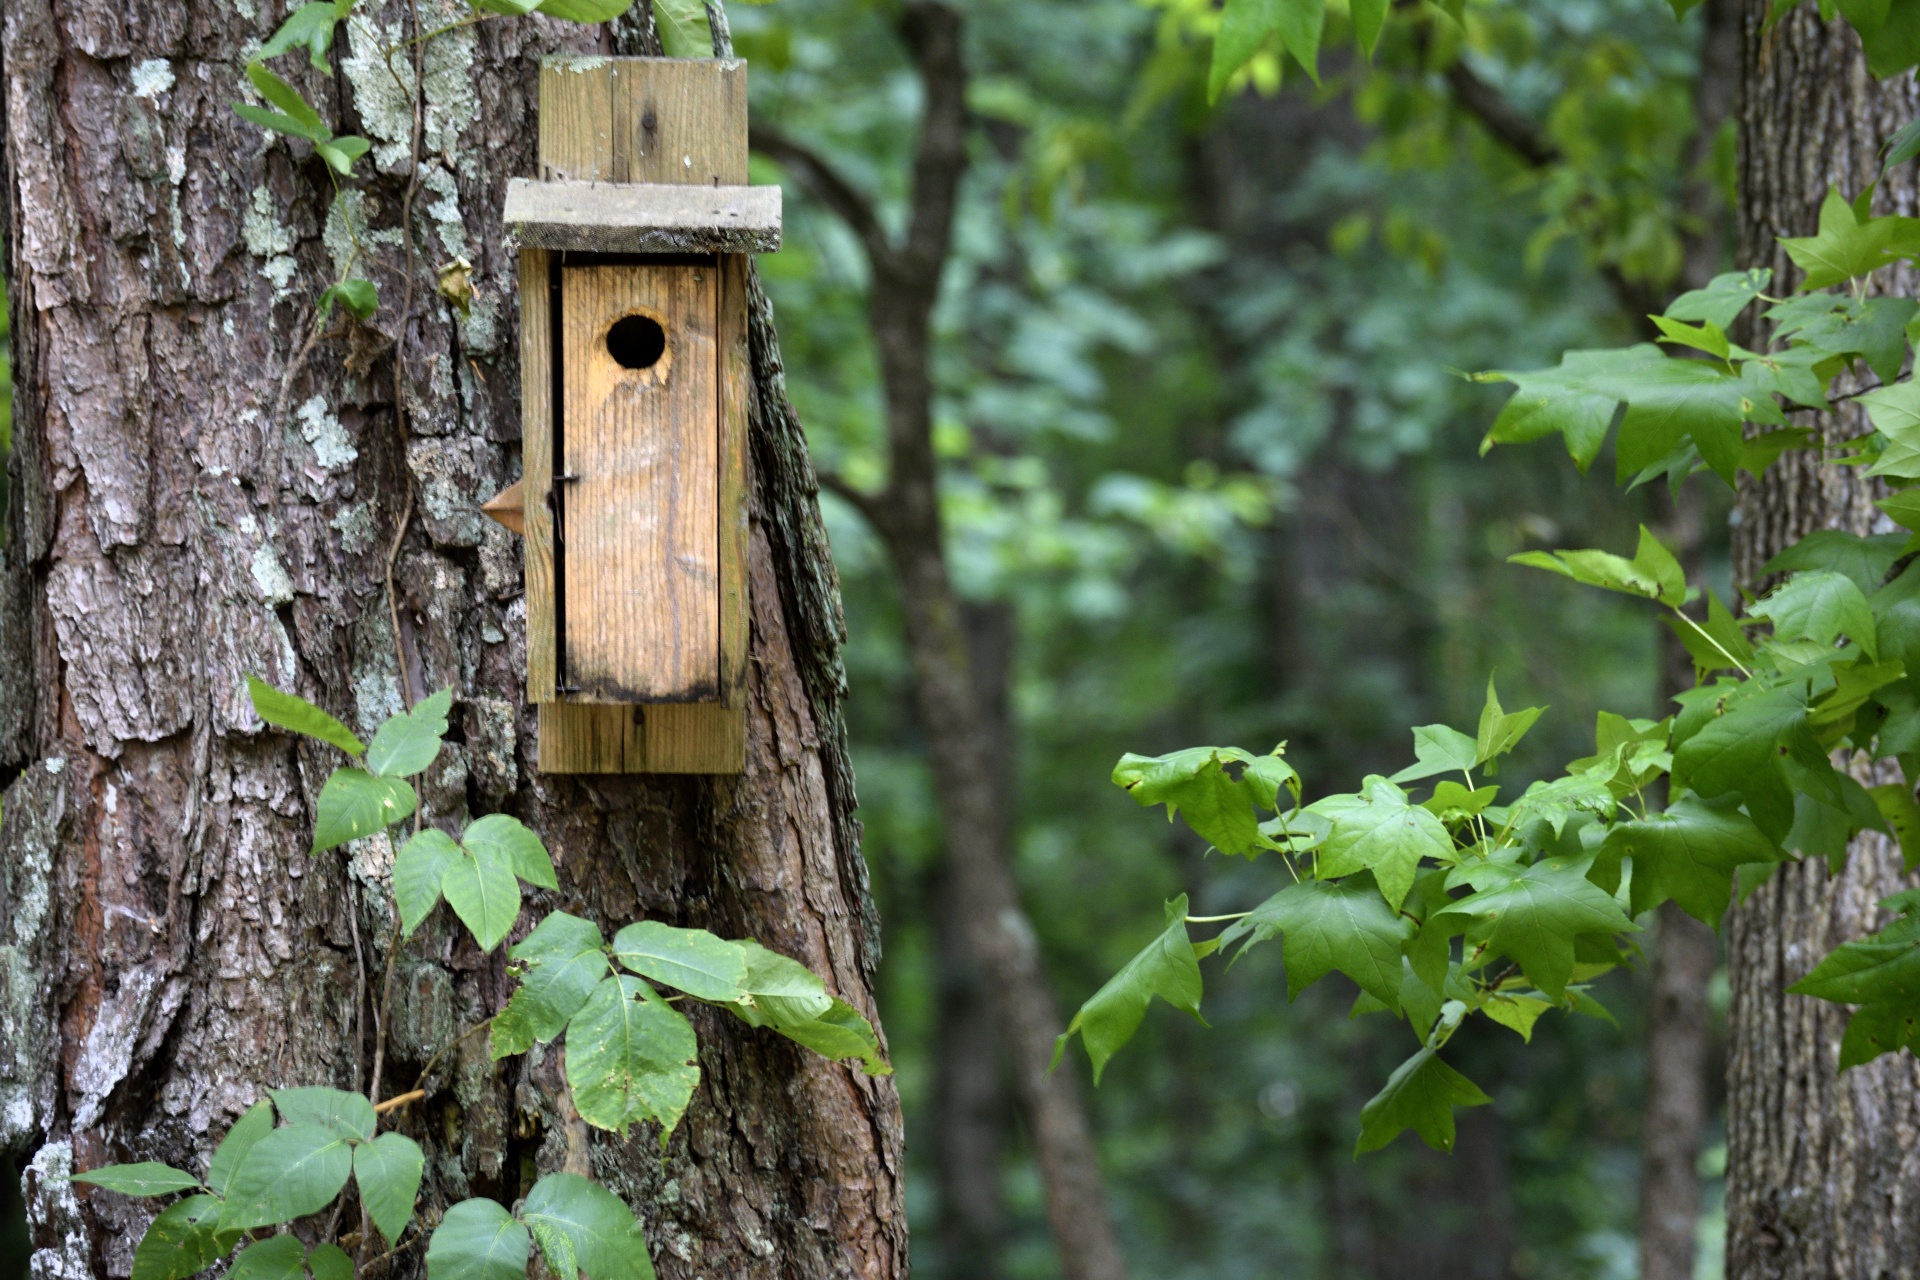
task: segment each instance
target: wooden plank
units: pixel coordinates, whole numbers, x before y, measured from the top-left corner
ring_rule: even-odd
[[[543,60],[540,87],[540,157],[543,177],[552,180],[742,186],[747,180],[747,66],[739,59],[656,59],[555,55]]]
[[[523,249],[518,259],[521,302],[522,438],[525,600],[527,633],[528,699],[539,704],[555,698],[555,614],[551,511],[547,499],[552,473],[552,333],[549,314],[550,254],[543,249]]]
[[[745,712],[711,703],[611,705],[544,703],[538,707],[538,769],[544,773],[672,773],[705,774],[740,773],[744,767]]]
[[[521,245],[563,250],[610,253],[751,253],[776,251],[780,243],[782,204],[779,186],[703,186],[656,184],[590,184],[512,179],[507,187],[503,219]]]
[[[746,259],[742,254],[721,257],[718,315],[719,471],[717,508],[720,597],[720,701],[733,708],[744,707],[749,630],[747,546],[748,533],[747,442],[751,373],[747,330]]]
[[[560,463],[571,477],[561,493],[564,651],[562,678],[573,699],[590,702],[712,701],[720,693],[716,312],[719,274],[715,266],[562,267],[564,450]],[[608,343],[617,322],[657,323],[665,348],[647,368],[622,367]]]

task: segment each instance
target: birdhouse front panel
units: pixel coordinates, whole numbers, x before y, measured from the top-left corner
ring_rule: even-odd
[[[602,265],[561,268],[563,419],[555,456],[557,611],[561,624],[557,690],[583,702],[717,702],[721,693],[719,523],[718,266],[710,261],[691,265]]]

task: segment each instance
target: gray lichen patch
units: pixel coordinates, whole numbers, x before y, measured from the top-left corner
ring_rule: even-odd
[[[324,396],[315,395],[301,405],[296,412],[302,435],[311,447],[317,464],[325,470],[331,471],[346,467],[357,459],[358,454],[338,417],[330,412]]]
[[[54,852],[67,816],[66,774],[63,768],[29,767],[9,787],[0,806],[0,1151],[22,1150],[52,1112],[56,1062],[52,1015],[43,994],[57,985],[51,967],[54,957],[52,876]]]
[[[74,1167],[71,1143],[62,1141],[49,1143],[39,1149],[25,1169],[22,1183],[26,1198],[27,1217],[32,1239],[51,1242],[35,1250],[28,1261],[29,1280],[93,1280],[88,1231],[70,1180]]]
[[[294,597],[294,585],[273,546],[264,542],[255,549],[251,564],[251,573],[263,601],[272,608],[291,603]]]
[[[370,549],[375,542],[374,515],[374,503],[370,501],[348,505],[340,510],[329,522],[330,526],[341,535],[342,547],[349,555],[359,555]]]
[[[482,543],[484,520],[478,506],[490,492],[485,445],[469,439],[443,438],[416,439],[408,444],[407,461],[419,486],[420,510],[430,537],[442,546],[475,547]]]

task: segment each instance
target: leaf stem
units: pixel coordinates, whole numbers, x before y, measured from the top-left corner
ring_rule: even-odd
[[[1238,913],[1209,916],[1185,916],[1183,920],[1187,923],[1215,923],[1231,921],[1242,919],[1252,914],[1252,911]]]
[[[422,1098],[426,1096],[424,1089],[414,1089],[374,1105],[375,1114],[384,1114],[399,1107]]]
[[[1669,606],[1676,616],[1692,628],[1741,673],[1743,678],[1752,679],[1752,672],[1735,658],[1696,622],[1677,607]]]

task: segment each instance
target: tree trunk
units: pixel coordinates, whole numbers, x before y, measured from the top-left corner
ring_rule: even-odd
[[[1640,1280],[1692,1280],[1696,1256],[1700,1190],[1698,1162],[1708,1111],[1708,1066],[1711,1028],[1706,995],[1719,949],[1714,931],[1668,902],[1658,911],[1646,1043],[1646,1093],[1642,1116],[1642,1164],[1639,1206]]]
[[[1783,992],[1835,946],[1887,923],[1876,901],[1904,885],[1900,854],[1884,837],[1868,833],[1855,842],[1846,866],[1836,876],[1818,859],[1786,864],[1731,915],[1727,957],[1732,986],[1729,1068],[1728,1275],[1735,1280],[1894,1277],[1920,1275],[1920,1172],[1911,1157],[1920,1139],[1920,1064],[1904,1052],[1837,1075],[1837,1056],[1847,1009]],[[1774,268],[1776,297],[1799,280],[1774,237],[1810,234],[1830,184],[1852,197],[1877,177],[1876,148],[1920,111],[1920,90],[1909,77],[1879,85],[1869,78],[1855,33],[1842,22],[1821,23],[1814,6],[1801,6],[1769,32],[1763,26],[1767,0],[1746,0],[1743,9],[1740,169],[1740,262]],[[1813,453],[1789,453],[1761,484],[1743,483],[1733,532],[1736,581],[1756,586],[1771,554],[1816,527],[1864,533],[1875,526],[1874,491],[1855,469],[1820,462]],[[1914,167],[1906,164],[1879,188],[1875,212],[1916,213]],[[1808,421],[1834,440],[1863,434],[1868,428],[1856,406]],[[1903,268],[1891,283],[1903,294],[1915,292],[1914,272]]]
[[[499,20],[439,37],[389,70],[369,48],[363,17],[400,39],[468,12],[450,0],[367,8],[335,45],[333,78],[297,74],[337,131],[371,137],[370,180],[337,196],[312,152],[237,120],[244,53],[278,26],[279,11],[133,3],[93,8],[9,0],[3,21],[8,245],[17,363],[13,507],[0,575],[0,942],[0,1148],[33,1155],[26,1180],[37,1278],[123,1276],[152,1205],[66,1185],[56,1175],[116,1159],[160,1159],[198,1171],[225,1128],[270,1085],[366,1087],[382,1031],[390,1095],[508,995],[505,962],[437,919],[388,957],[390,850],[379,839],[316,857],[306,853],[316,791],[334,760],[257,723],[242,684],[251,671],[336,711],[363,731],[425,690],[455,689],[454,738],[421,789],[432,819],[510,811],[545,836],[564,888],[534,901],[618,925],[644,916],[753,938],[799,958],[870,1018],[878,939],[861,856],[843,724],[838,588],[764,296],[754,293],[750,681],[746,772],[736,778],[538,776],[532,767],[519,545],[476,510],[519,471],[515,263],[497,217],[505,178],[532,171],[538,57],[562,46],[637,51],[648,24],[582,30],[539,18]],[[654,1132],[591,1134],[572,1112],[553,1051],[491,1064],[481,1036],[459,1042],[400,1124],[429,1149],[423,1216],[471,1194],[512,1203],[542,1171],[587,1167],[640,1212],[662,1276],[897,1277],[907,1274],[900,1121],[895,1088],[711,1012],[697,1014],[703,1083],[662,1161]],[[356,213],[383,303],[369,327],[335,316],[310,344],[311,301],[340,269]],[[433,292],[434,266],[469,258],[476,292],[470,318]],[[380,974],[393,960],[393,1000],[381,1018]],[[419,1273],[416,1248],[395,1269]]]

